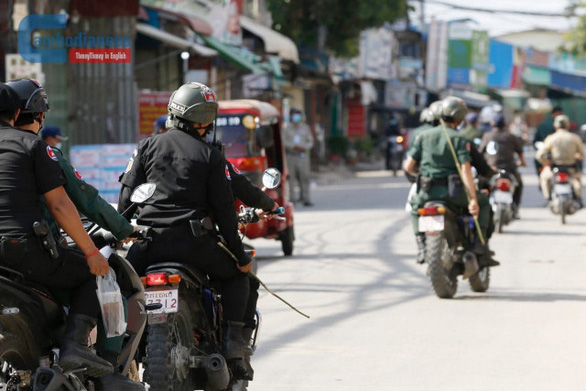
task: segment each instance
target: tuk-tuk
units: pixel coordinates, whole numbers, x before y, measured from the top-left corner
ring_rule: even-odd
[[[282,184],[275,189],[265,191],[281,206],[285,208],[285,221],[275,219],[269,220],[262,220],[255,224],[248,225],[244,233],[249,239],[262,238],[273,238],[281,241],[284,254],[288,256],[292,254],[294,237],[293,220],[293,203],[289,201],[288,181],[287,177],[288,173],[280,129],[281,125],[281,118],[279,110],[269,103],[253,100],[242,100],[219,101],[218,117],[216,121],[217,138],[225,144],[225,157],[256,186],[262,187],[262,176],[265,169],[269,167],[277,168],[282,174]],[[241,207],[238,201],[237,208]]]

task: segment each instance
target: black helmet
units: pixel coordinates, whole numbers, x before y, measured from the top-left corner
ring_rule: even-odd
[[[49,111],[48,97],[44,89],[40,84],[40,83],[33,79],[17,79],[6,82],[6,85],[10,86],[18,95],[21,102],[20,106],[21,114],[32,113],[40,113]]]
[[[501,113],[495,113],[492,118],[491,123],[492,126],[497,128],[499,129],[503,129],[505,126],[506,125],[505,118]]]
[[[468,110],[466,103],[460,98],[452,96],[449,96],[442,100],[441,113],[441,117],[444,121],[453,122],[459,123],[464,120]]]
[[[168,108],[169,113],[174,120],[175,125],[178,126],[180,122],[209,124],[214,121],[217,115],[218,105],[214,91],[210,88],[203,84],[194,82],[190,82],[183,85],[172,94],[169,101]]]

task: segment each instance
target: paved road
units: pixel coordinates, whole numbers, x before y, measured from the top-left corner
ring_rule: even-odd
[[[408,187],[404,179],[391,177],[382,172],[364,172],[357,177],[314,189],[315,208],[298,208],[295,217],[296,239],[294,257],[282,257],[279,242],[264,240],[252,242],[257,246],[260,277],[274,290],[312,317],[308,321],[263,291],[259,302],[264,318],[259,347],[253,359],[256,374],[249,391],[368,390],[491,390],[586,390],[586,278],[585,239],[586,211],[569,216],[566,227],[546,208],[537,188],[537,181],[532,169],[525,169],[526,190],[520,220],[504,228],[506,233],[494,235],[491,244],[503,266],[493,269],[491,288],[486,294],[473,293],[462,280],[457,295],[453,300],[440,300],[434,294],[425,275],[425,267],[414,263],[416,248],[407,213],[403,209]]]

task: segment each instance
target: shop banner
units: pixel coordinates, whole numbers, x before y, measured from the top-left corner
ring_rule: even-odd
[[[117,203],[120,190],[119,176],[128,168],[130,158],[136,148],[136,144],[103,144],[99,145],[83,145],[70,147],[70,160],[73,167],[75,167],[81,178],[96,188],[102,198],[111,203]]]
[[[138,94],[139,129],[137,140],[138,141],[152,135],[154,130],[154,123],[158,117],[168,114],[167,107],[171,94],[170,92],[156,92],[142,93],[142,92]]]

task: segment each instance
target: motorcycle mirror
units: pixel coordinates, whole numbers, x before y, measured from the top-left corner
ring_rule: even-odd
[[[150,198],[151,198],[154,193],[156,189],[156,183],[146,183],[137,187],[133,192],[129,200],[133,203],[139,204],[144,202]]]
[[[269,189],[273,189],[279,186],[279,185],[281,181],[281,173],[278,169],[274,168],[268,168],[263,172],[262,182],[265,188]]]

